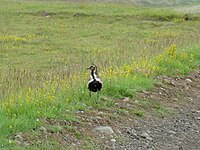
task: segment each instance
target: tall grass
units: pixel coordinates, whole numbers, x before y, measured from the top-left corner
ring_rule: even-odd
[[[94,93],[92,97],[89,97],[88,91],[86,85],[87,81],[87,77],[85,73],[75,73],[69,77],[61,78],[58,76],[54,76],[51,78],[47,78],[43,84],[35,88],[29,88],[21,90],[18,94],[11,94],[1,101],[2,122],[1,133],[7,134],[14,133],[30,128],[34,128],[40,123],[39,119],[44,118],[61,118],[74,119],[70,117],[68,117],[78,110],[85,110],[91,107],[97,108],[110,107],[115,104],[113,99],[118,99],[126,97],[133,97],[136,92],[142,90],[151,88],[153,85],[153,80],[151,77],[158,75],[165,74],[174,75],[186,73],[196,66],[196,61],[200,55],[189,53],[184,50],[177,52],[177,48],[176,45],[172,45],[163,52],[163,54],[157,55],[151,58],[142,57],[138,60],[120,67],[111,68],[103,70],[102,71],[101,75],[104,82],[104,86],[101,94],[111,100],[106,101],[103,99],[99,101]]]
[[[2,79],[1,88],[2,95],[19,91],[23,87],[35,87],[42,84],[47,78],[51,78],[55,75],[63,78],[77,72],[85,72],[85,68],[92,63],[96,63],[101,69],[113,66],[121,66],[126,63],[131,63],[133,58],[138,58],[144,53],[150,57],[157,53],[161,53],[165,47],[176,44],[180,47],[188,47],[199,42],[199,24],[198,17],[191,16],[192,21],[184,21],[184,14],[177,13],[171,10],[154,8],[140,8],[129,5],[105,4],[73,3],[46,1],[41,2],[27,1],[6,1],[2,0],[1,19],[0,40],[1,44],[0,51],[1,49],[0,62],[1,69],[0,78]]]

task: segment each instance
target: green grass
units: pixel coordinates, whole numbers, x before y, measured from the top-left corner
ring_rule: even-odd
[[[45,124],[44,119],[49,118],[81,123],[75,116],[77,110],[89,111],[91,109],[100,109],[115,108],[115,99],[122,99],[125,97],[133,98],[138,91],[145,90],[152,88],[154,82],[153,78],[157,75],[170,75],[185,74],[200,65],[199,41],[200,35],[199,24],[200,26],[200,19],[198,15],[190,15],[190,21],[184,21],[184,14],[178,13],[168,8],[152,8],[136,7],[132,5],[121,4],[87,3],[72,3],[61,1],[42,1],[0,0],[1,4],[0,9],[0,96],[1,103],[0,116],[0,144],[6,149],[17,149],[16,144],[8,141],[13,135],[19,132],[26,132]],[[103,88],[100,94],[100,100],[98,100],[95,92],[89,97],[87,86],[87,81],[89,74],[85,68],[93,62],[99,66],[99,72],[104,83]],[[59,143],[55,139],[42,144],[29,149],[50,148],[53,143],[59,147]],[[167,111],[160,105],[155,107],[151,106],[158,114],[162,115]],[[138,108],[132,113],[138,116],[143,116],[144,112]],[[54,132],[61,130],[58,126],[47,126]],[[85,148],[94,146],[94,143],[86,142]],[[74,127],[65,129],[73,133]],[[80,133],[77,131],[75,136],[80,137]],[[172,49],[176,52],[171,53]],[[177,47],[173,47],[174,43]],[[185,51],[181,51],[184,47]]]

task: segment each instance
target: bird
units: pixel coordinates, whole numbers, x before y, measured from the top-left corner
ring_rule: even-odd
[[[93,64],[86,69],[91,71],[91,72],[87,87],[88,87],[89,93],[90,98],[91,96],[91,92],[97,92],[97,97],[99,97],[99,93],[101,90],[103,86],[103,83],[98,75],[97,68],[97,66]]]

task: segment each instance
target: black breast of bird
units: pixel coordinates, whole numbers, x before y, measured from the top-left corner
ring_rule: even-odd
[[[101,81],[95,80],[91,81],[88,83],[88,89],[93,92],[96,92],[101,90],[102,86],[102,85]]]

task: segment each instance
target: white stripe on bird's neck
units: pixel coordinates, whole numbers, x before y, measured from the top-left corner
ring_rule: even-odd
[[[94,71],[93,74],[90,75],[90,78],[93,79],[98,79],[98,77]]]
[[[94,75],[94,79],[92,75],[90,75],[90,79],[88,83],[90,83],[96,80],[97,81],[102,84],[103,84],[100,78],[95,74]]]

